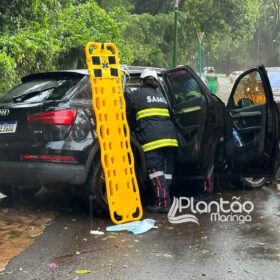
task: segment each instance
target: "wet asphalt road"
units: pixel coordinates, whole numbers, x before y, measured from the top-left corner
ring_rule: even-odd
[[[279,279],[280,271],[280,198],[275,186],[269,186],[257,191],[238,191],[230,188],[214,195],[217,202],[220,198],[231,200],[233,196],[240,197],[242,201],[251,200],[256,207],[251,214],[252,221],[247,223],[210,221],[210,214],[195,214],[199,221],[199,225],[193,223],[171,224],[165,214],[152,214],[145,213],[145,218],[154,218],[158,227],[140,235],[125,232],[113,233],[106,232],[106,226],[111,225],[111,220],[97,217],[90,218],[71,202],[71,197],[60,193],[42,190],[34,199],[12,204],[6,201],[0,203],[0,207],[21,207],[23,212],[25,208],[43,211],[54,210],[57,214],[55,219],[42,235],[36,238],[35,242],[23,253],[12,260],[0,279],[11,280],[20,280],[105,279],[241,279]],[[90,230],[96,230],[105,231],[104,235],[97,236],[90,234]],[[89,274],[79,275],[74,272],[78,269],[91,270]],[[58,265],[58,269],[52,270],[47,265],[52,262]]]

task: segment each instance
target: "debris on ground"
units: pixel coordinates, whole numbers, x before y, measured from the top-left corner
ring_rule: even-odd
[[[89,274],[93,272],[91,270],[81,269],[77,269],[79,270],[75,270],[76,275],[77,274],[81,274],[81,275],[85,274]]]
[[[51,263],[49,263],[48,266],[51,270],[55,270],[58,269],[59,266],[57,266],[59,265],[53,262]]]
[[[102,231],[96,230],[92,230],[91,229],[90,234],[95,235],[104,235],[104,232]]]
[[[131,232],[134,234],[140,234],[148,231],[153,228],[154,228],[155,224],[155,220],[151,219],[145,219],[141,221],[130,222],[122,224],[111,226],[107,227],[106,230],[110,232],[115,231],[119,231],[126,230]]]
[[[9,208],[4,208],[0,210],[0,272],[5,270],[8,263],[13,257],[17,256],[21,253],[30,245],[34,242],[34,238],[42,234],[44,230],[50,223],[53,218],[54,220],[54,213],[50,212],[38,212],[25,210],[21,210]]]

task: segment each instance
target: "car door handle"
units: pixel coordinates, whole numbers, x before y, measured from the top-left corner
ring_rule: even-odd
[[[253,127],[239,128],[238,127],[238,132],[242,134],[254,132],[259,131],[261,130],[261,126],[251,126]]]
[[[251,112],[230,112],[231,117],[234,119],[241,118],[250,117],[261,116],[261,111],[255,111]]]

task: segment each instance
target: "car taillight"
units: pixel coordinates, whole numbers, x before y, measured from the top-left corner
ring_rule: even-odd
[[[51,111],[33,114],[28,116],[28,121],[30,122],[34,122],[43,124],[48,125],[73,125],[77,112],[76,110],[72,109],[67,109],[63,110]]]
[[[36,155],[24,154],[22,155],[21,156],[22,160],[39,161],[57,162],[74,163],[78,163],[74,156],[70,156],[52,155]]]

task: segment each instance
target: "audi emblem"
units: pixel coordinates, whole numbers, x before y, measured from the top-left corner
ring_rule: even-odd
[[[0,109],[0,116],[7,116],[9,113],[10,112],[9,109]]]

